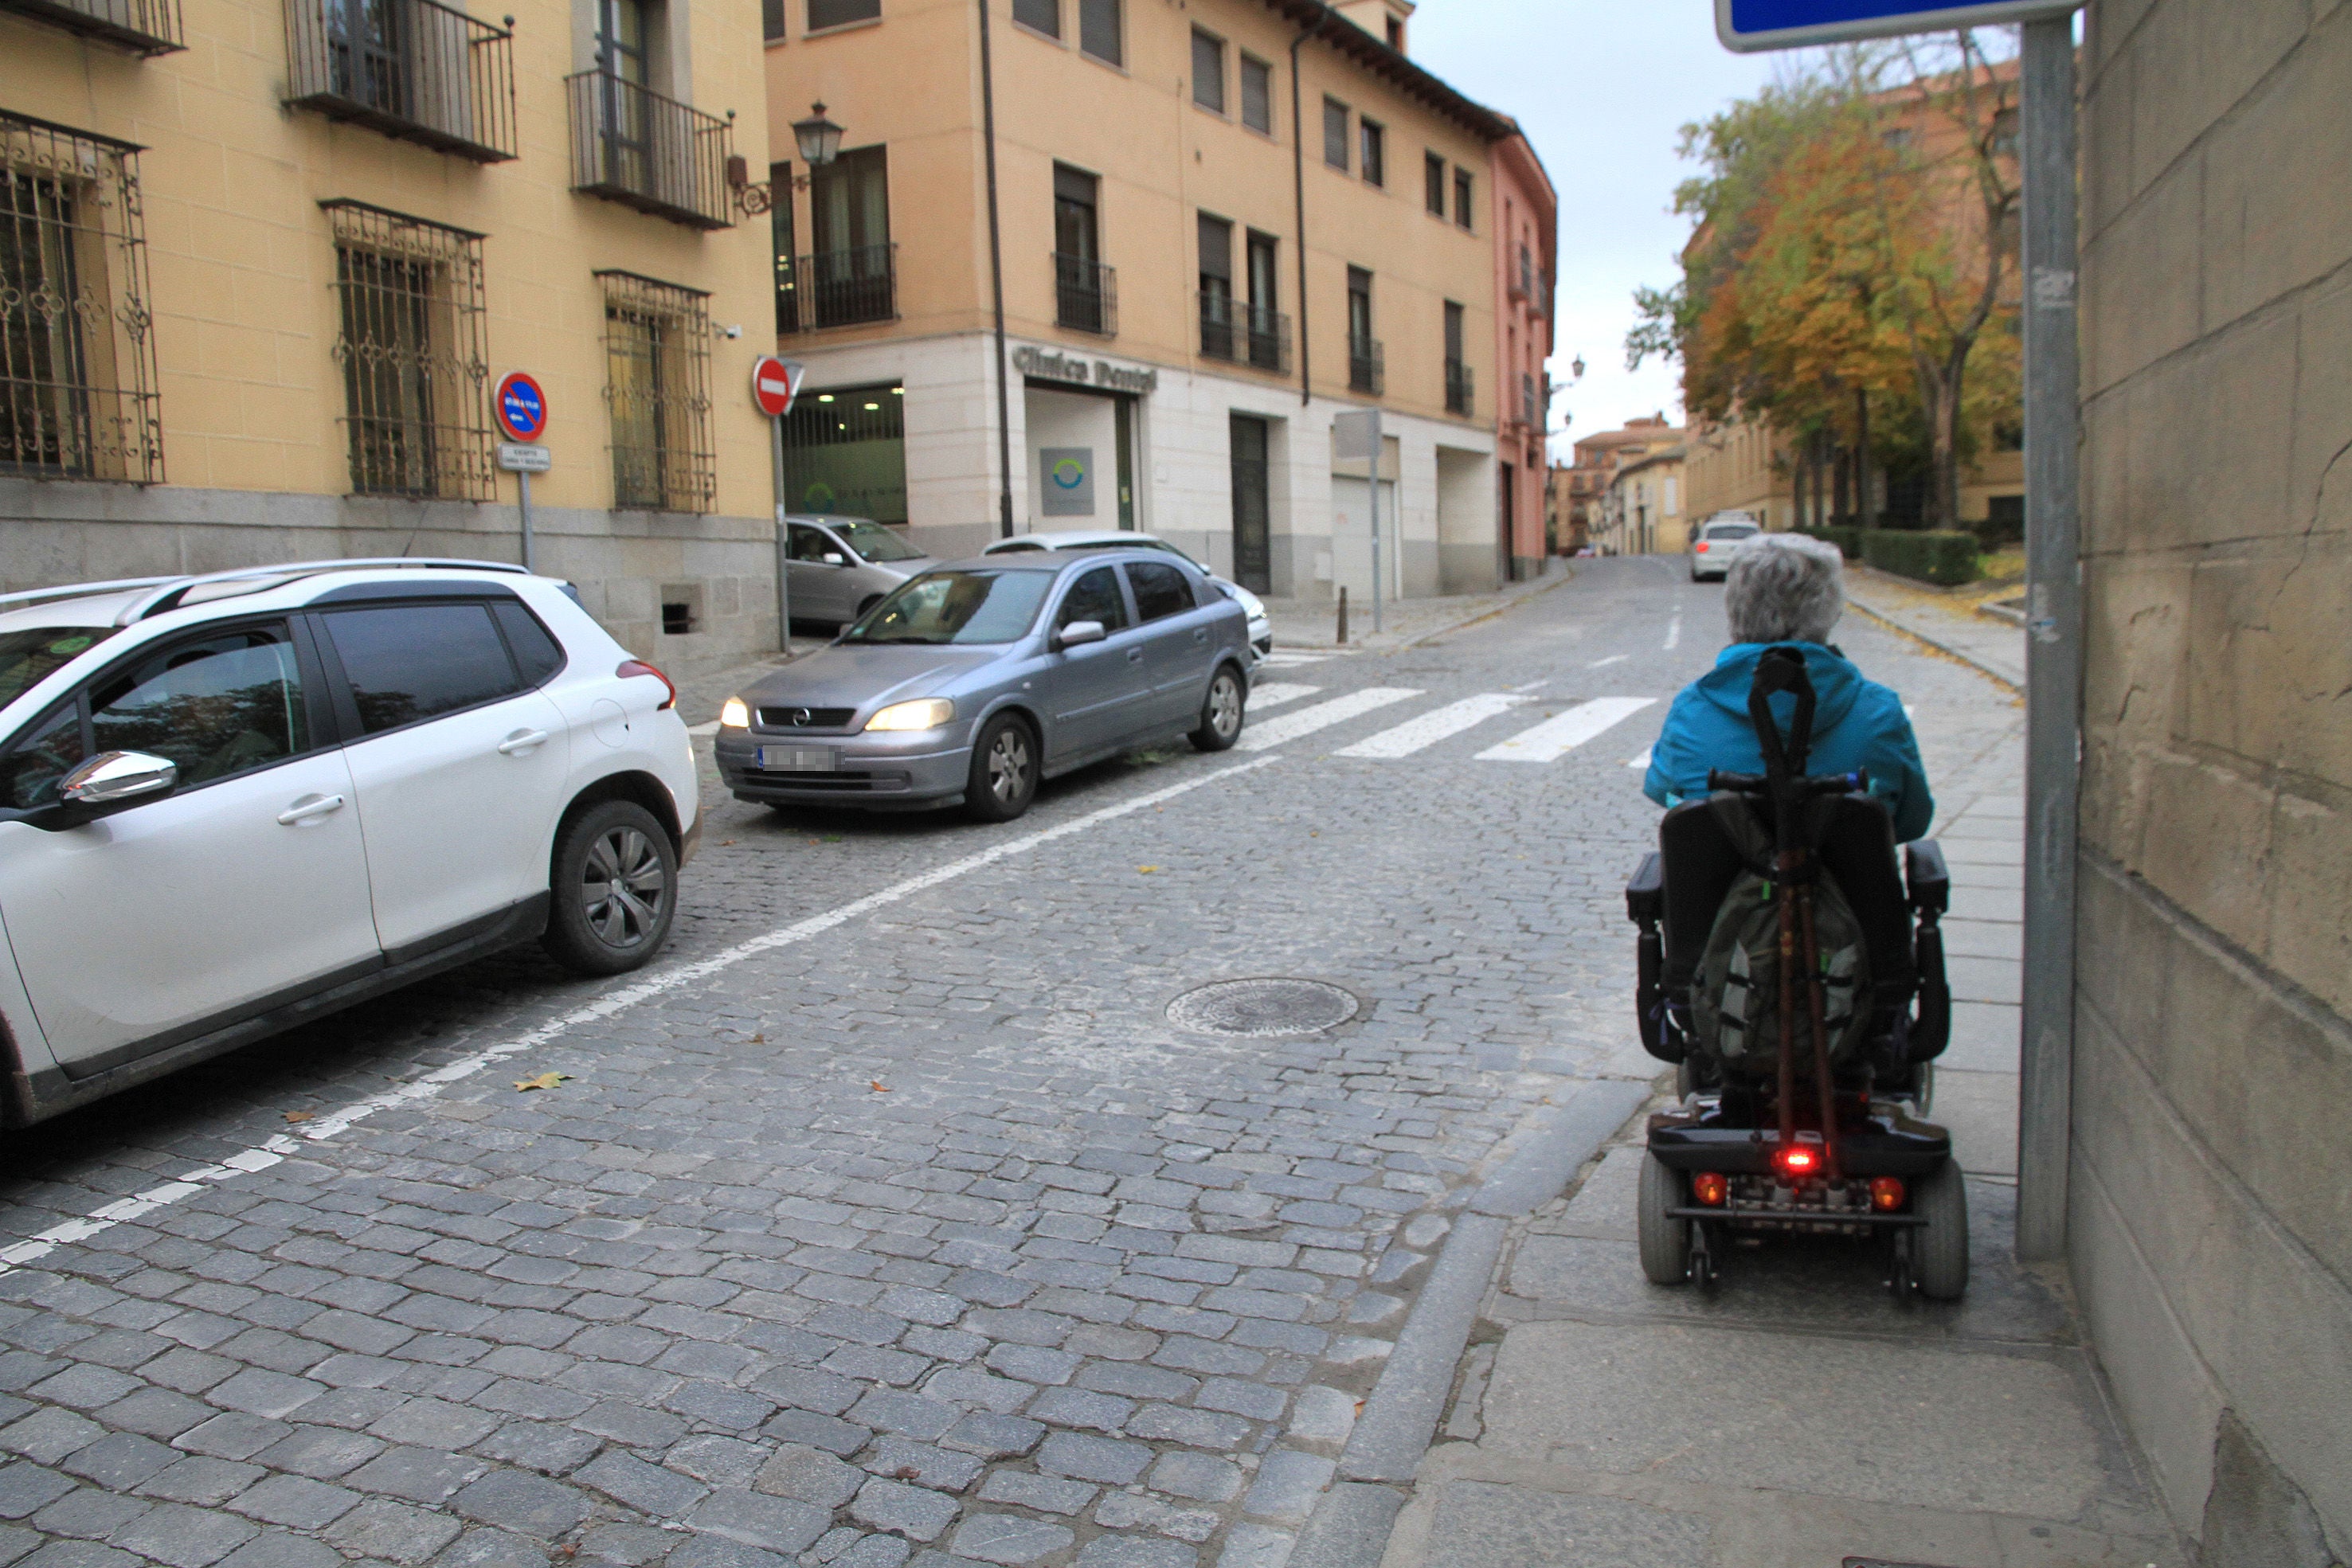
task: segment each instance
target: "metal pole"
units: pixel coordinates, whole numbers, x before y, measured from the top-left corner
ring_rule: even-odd
[[[528,470],[518,471],[520,490],[520,548],[521,562],[526,571],[536,575],[535,550],[531,507],[530,485],[531,476]]]
[[[1384,452],[1384,439],[1379,410],[1372,410],[1370,423],[1370,458],[1368,466],[1372,577],[1372,606],[1375,636],[1381,632],[1383,596],[1380,495],[1381,472]]]
[[[2022,78],[2028,600],[2025,894],[2017,1253],[2025,1261],[2061,1258],[2065,1252],[2074,1021],[2076,853],[2083,633],[2079,501],[2075,69],[2071,16],[2023,25]]]
[[[997,431],[1000,468],[999,517],[1000,536],[1010,538],[1014,533],[1009,431],[1009,379],[992,78],[992,62],[989,0],[979,0],[979,31],[987,203],[991,256],[994,350],[996,361]]]
[[[779,616],[779,648],[789,658],[792,654],[788,569],[788,532],[784,467],[783,418],[772,417],[772,473],[774,492],[776,595]]]

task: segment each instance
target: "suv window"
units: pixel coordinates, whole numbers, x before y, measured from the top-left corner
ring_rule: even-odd
[[[486,604],[398,605],[334,612],[322,618],[352,689],[364,731],[374,734],[508,695],[523,688]]]
[[[1126,568],[1142,622],[1148,622],[1195,608],[1189,583],[1181,570],[1172,566],[1157,563],[1129,563]]]
[[[518,602],[500,601],[492,609],[521,674],[524,684],[534,688],[543,685],[564,667],[568,660],[561,645],[530,612]]]
[[[177,764],[183,789],[285,761],[310,749],[308,716],[295,653],[284,626],[246,627],[173,644],[105,679],[90,692],[90,733],[94,752],[133,751],[161,756]]]
[[[0,759],[0,808],[28,810],[55,802],[59,781],[87,756],[83,744],[80,704],[78,699],[35,726]]]
[[[1056,632],[1078,621],[1098,621],[1108,633],[1118,632],[1129,624],[1125,603],[1114,569],[1107,566],[1088,570],[1074,581],[1065,599],[1054,622]]]

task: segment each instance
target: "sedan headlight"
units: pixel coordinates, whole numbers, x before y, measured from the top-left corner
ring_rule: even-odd
[[[866,731],[917,731],[936,728],[948,724],[954,716],[954,705],[947,699],[929,698],[895,704],[879,710],[864,727]]]
[[[739,697],[730,697],[722,706],[719,720],[721,728],[749,728],[751,721],[751,714],[747,705]]]

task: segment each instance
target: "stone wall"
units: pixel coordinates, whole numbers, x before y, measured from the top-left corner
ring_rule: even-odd
[[[2083,263],[2086,648],[2080,943],[2070,1228],[2074,1271],[2100,1355],[2177,1521],[2200,1542],[2205,1563],[2326,1564],[2352,1554],[2352,1194],[2340,1167],[2352,1138],[2352,4],[2330,0],[2093,0],[2084,57]]]

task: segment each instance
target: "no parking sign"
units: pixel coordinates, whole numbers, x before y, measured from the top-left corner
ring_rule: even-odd
[[[530,374],[517,370],[504,376],[494,390],[493,414],[503,432],[515,443],[535,444],[545,432],[548,416],[547,400],[541,387]]]

